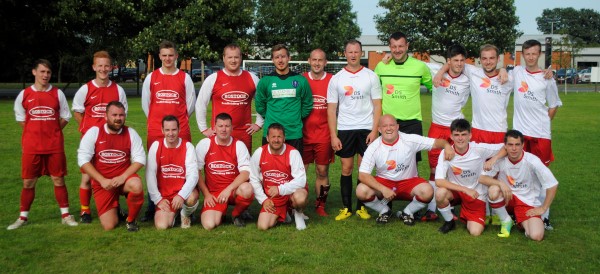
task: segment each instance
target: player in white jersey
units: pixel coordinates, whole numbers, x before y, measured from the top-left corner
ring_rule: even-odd
[[[468,121],[464,119],[455,119],[450,126],[453,149],[456,154],[454,158],[448,161],[443,158],[439,158],[435,176],[437,189],[435,194],[439,211],[446,223],[438,230],[443,233],[447,233],[455,228],[455,217],[451,210],[452,205],[461,205],[460,218],[467,223],[467,229],[471,235],[478,236],[484,231],[488,186],[477,182],[483,169],[483,165],[486,159],[500,153],[499,158],[506,155],[503,144],[488,144],[471,142],[471,127]],[[504,185],[498,184],[506,189]]]
[[[362,52],[362,47],[360,42],[356,40],[349,40],[345,47],[345,54],[348,64],[330,80],[327,94],[328,110],[328,123],[331,136],[331,145],[341,159],[342,169],[340,179],[341,192],[343,207],[335,220],[342,220],[352,216],[352,175],[354,164],[354,155],[358,153],[357,163],[360,167],[363,154],[369,145],[377,138],[378,123],[381,113],[382,91],[380,81],[376,74],[360,64],[360,56]],[[358,200],[355,214],[364,219],[369,219],[370,216],[362,203]]]
[[[497,185],[488,187],[490,203],[498,215],[503,221],[512,224],[512,221],[506,210],[513,212],[516,218],[516,222],[524,228],[526,236],[535,241],[541,241],[544,236],[545,225],[540,216],[549,209],[556,194],[558,183],[551,171],[543,164],[539,158],[532,154],[524,151],[524,135],[516,130],[509,130],[505,137],[505,146],[508,156],[498,161],[490,171],[484,172],[480,179],[481,183],[494,184],[495,180],[510,187],[510,192],[502,191]],[[503,224],[499,237],[509,237],[511,226],[505,227]],[[539,195],[545,191],[545,200],[541,200]],[[491,178],[498,173],[498,180]]]
[[[448,71],[444,74],[440,85],[436,86],[433,90],[432,95],[432,122],[428,133],[428,137],[433,138],[445,139],[452,144],[450,129],[450,125],[454,119],[464,118],[462,110],[468,99],[470,91],[469,86],[469,80],[463,73],[467,53],[463,46],[459,45],[453,45],[447,49],[447,57]],[[435,190],[436,186],[435,181],[436,168],[441,150],[437,149],[432,149],[428,153],[430,172],[429,182]],[[436,208],[436,201],[434,198],[429,204],[427,210],[420,220],[424,221],[432,221],[437,219]],[[440,68],[440,65],[428,63],[427,64],[433,74],[435,70]]]
[[[387,203],[392,200],[397,199],[412,201],[403,210],[398,211],[397,215],[407,225],[414,225],[414,213],[426,207],[433,197],[433,188],[426,180],[418,177],[416,162],[416,152],[426,149],[430,150],[434,148],[445,149],[444,157],[448,160],[455,156],[452,148],[446,140],[429,138],[413,134],[399,133],[399,126],[395,118],[390,113],[382,116],[379,122],[379,131],[381,135],[367,148],[359,170],[359,178],[362,183],[357,186],[356,193],[358,199],[364,202],[366,206],[380,213],[376,221],[382,224],[388,223],[391,211]],[[370,174],[376,168],[376,177]]]

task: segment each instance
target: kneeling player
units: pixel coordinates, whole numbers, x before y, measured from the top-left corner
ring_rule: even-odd
[[[467,223],[467,229],[471,235],[478,236],[483,232],[485,223],[487,192],[488,187],[478,182],[485,160],[499,153],[498,158],[506,155],[502,144],[489,144],[470,142],[471,136],[471,127],[468,121],[464,119],[455,119],[450,126],[451,138],[453,142],[452,148],[456,155],[450,161],[439,157],[435,176],[437,188],[435,196],[439,211],[446,222],[438,230],[443,233],[447,233],[455,228],[455,219],[450,206],[461,205],[460,218]],[[501,188],[507,188],[501,184],[498,184]]]
[[[253,192],[252,187],[248,182],[250,170],[249,163],[249,154],[246,145],[241,141],[231,136],[232,130],[232,117],[226,113],[220,113],[215,118],[214,125],[215,135],[201,140],[196,148],[199,169],[204,170],[204,176],[200,174],[199,187],[205,197],[201,217],[201,223],[205,229],[211,230],[221,224],[222,218],[226,213],[228,205],[234,205],[232,216],[234,224],[239,227],[245,226],[245,222],[240,215],[248,208],[253,199]]]
[[[524,140],[523,134],[516,130],[509,130],[506,134],[504,141],[508,156],[498,161],[491,170],[484,173],[480,180],[483,183],[490,183],[497,181],[509,187],[510,191],[503,191],[497,186],[489,186],[489,193],[490,205],[503,222],[499,237],[509,237],[512,221],[507,212],[514,213],[517,223],[524,228],[526,236],[535,241],[541,241],[544,236],[544,223],[540,217],[550,206],[556,194],[558,183],[553,174],[538,157],[523,150]],[[545,201],[540,201],[539,196],[543,190],[546,194]],[[498,173],[498,181],[492,178]]]
[[[289,145],[285,144],[285,138],[284,129],[282,125],[278,123],[272,123],[267,130],[267,144],[257,149],[254,153],[251,160],[251,170],[250,183],[252,184],[257,200],[262,206],[261,212],[258,219],[257,225],[260,230],[266,230],[285,220],[288,213],[288,208],[292,207],[297,230],[302,230],[306,228],[303,211],[307,204],[308,193],[306,187],[306,175],[302,159],[300,154],[296,149]]]
[[[194,147],[190,142],[182,140],[179,136],[179,130],[180,128],[178,119],[172,115],[168,115],[163,118],[162,123],[163,139],[155,141],[151,146],[148,152],[148,158],[146,170],[146,178],[149,194],[153,203],[156,205],[156,212],[154,216],[155,225],[157,229],[166,229],[173,226],[177,210],[181,210],[181,228],[189,228],[191,225],[191,216],[198,206],[198,192],[196,188],[198,177],[198,168],[194,151]]]
[[[119,196],[127,194],[127,202],[129,213],[126,226],[128,231],[136,232],[139,228],[135,220],[143,203],[143,190],[141,178],[135,173],[144,166],[146,159],[141,139],[135,130],[125,126],[125,108],[123,104],[117,101],[111,101],[106,108],[106,123],[101,127],[94,126],[88,130],[81,140],[80,146],[78,150],[78,164],[91,178],[93,194],[101,224],[105,230],[112,230],[118,223],[117,209]]]
[[[403,220],[405,225],[415,225],[414,213],[426,207],[433,197],[433,188],[425,179],[418,177],[416,159],[416,152],[427,149],[431,150],[432,148],[445,149],[445,159],[451,159],[454,155],[453,150],[447,141],[442,139],[434,139],[411,134],[400,133],[398,123],[393,116],[387,114],[382,116],[379,122],[379,131],[381,135],[366,149],[359,171],[359,179],[363,184],[358,185],[356,191],[357,198],[367,206],[380,213],[376,223],[384,224],[388,222],[391,211],[387,204],[387,201],[398,199],[411,201],[404,210],[397,212],[397,216]],[[376,168],[376,178],[371,175],[372,169]],[[379,200],[382,197],[384,201]]]

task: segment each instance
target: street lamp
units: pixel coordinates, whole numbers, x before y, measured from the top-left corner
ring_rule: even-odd
[[[547,23],[551,23],[551,35],[553,35],[553,29],[554,23],[557,23],[561,21],[556,18],[547,18],[543,20]]]

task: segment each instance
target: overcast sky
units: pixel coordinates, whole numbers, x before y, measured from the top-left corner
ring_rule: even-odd
[[[572,7],[576,9],[586,8],[595,10],[600,12],[600,1],[596,0],[515,0],[515,4],[517,8],[516,14],[520,19],[520,23],[516,28],[526,34],[541,34],[537,29],[537,25],[535,18],[540,16],[543,10],[547,8],[551,9],[559,7]],[[374,35],[378,34],[373,19],[374,15],[384,13],[386,10],[377,6],[378,0],[352,0],[353,11],[357,12],[357,20],[363,35]]]

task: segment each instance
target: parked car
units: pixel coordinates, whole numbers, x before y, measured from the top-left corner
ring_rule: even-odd
[[[192,73],[191,76],[193,81],[198,81],[202,80],[202,70],[200,69],[192,69]],[[212,74],[214,72],[210,69],[205,67],[204,72],[204,76],[205,78]]]
[[[583,83],[589,83],[591,80],[591,68],[586,68],[588,69],[584,69],[580,71],[579,72],[579,81]]]
[[[122,82],[126,82],[127,80],[131,80],[135,82],[139,80],[140,78],[138,74],[137,73],[137,68],[122,68],[121,67],[120,72],[118,68],[117,69],[113,69],[109,74],[109,78],[114,81]]]
[[[558,83],[566,83],[564,82],[576,84],[578,81],[579,77],[575,68],[570,68],[566,69],[559,69],[556,74],[556,79]]]

